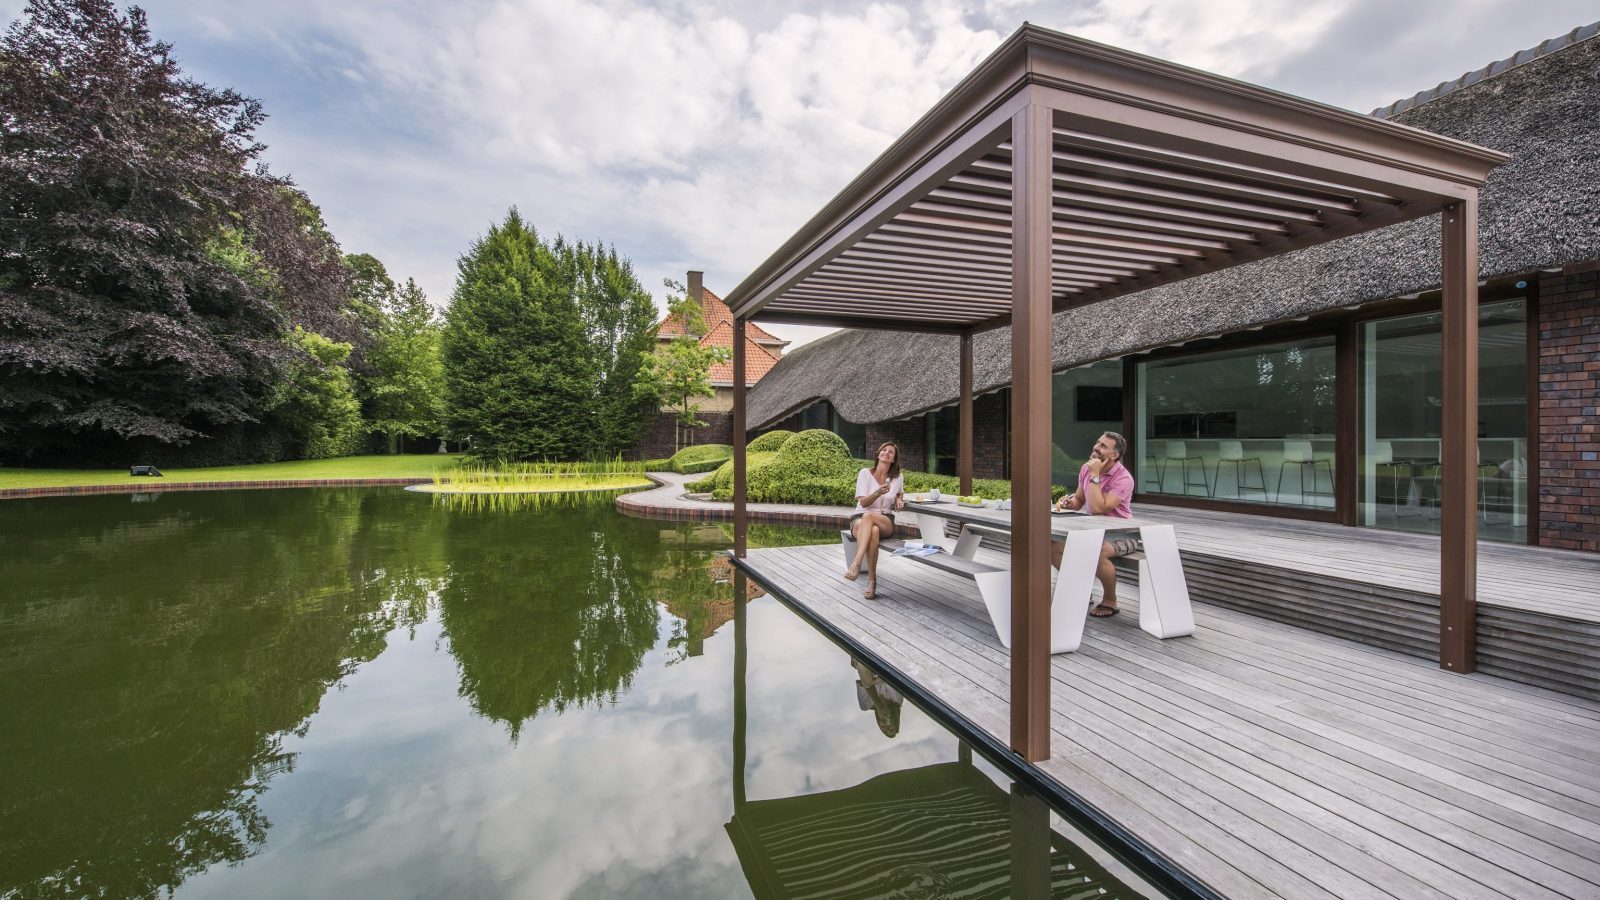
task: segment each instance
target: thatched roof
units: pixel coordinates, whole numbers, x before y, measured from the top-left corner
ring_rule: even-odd
[[[1512,160],[1492,173],[1480,196],[1480,274],[1492,278],[1600,259],[1600,42],[1593,24],[1374,113],[1400,123],[1510,153]],[[1054,369],[1060,370],[1141,351],[1437,288],[1441,279],[1438,218],[1430,217],[1061,313],[1054,318]],[[843,331],[792,351],[750,392],[748,421],[753,428],[765,427],[818,400],[829,400],[843,418],[860,424],[900,419],[955,402],[958,391],[958,337],[879,331]],[[974,391],[985,394],[1010,383],[1010,330],[1003,328],[979,334],[974,341]]]

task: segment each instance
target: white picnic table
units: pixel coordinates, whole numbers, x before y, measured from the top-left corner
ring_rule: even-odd
[[[1063,513],[1051,515],[1051,534],[1066,543],[1051,602],[1051,653],[1074,652],[1081,644],[1085,622],[1091,607],[1092,592],[1101,546],[1108,532],[1138,532],[1144,551],[1135,557],[1139,563],[1140,628],[1162,640],[1194,633],[1195,624],[1173,526],[1146,518]],[[936,545],[950,555],[953,566],[939,566],[974,579],[1003,646],[1010,647],[1011,619],[1011,570],[974,561],[984,531],[1008,534],[1012,531],[1011,510],[998,508],[998,501],[987,501],[980,507],[962,504],[947,496],[937,501],[907,501],[904,510],[915,515],[924,542]],[[945,535],[944,520],[953,520],[963,525],[959,538],[951,539]],[[902,557],[935,564],[936,557]]]

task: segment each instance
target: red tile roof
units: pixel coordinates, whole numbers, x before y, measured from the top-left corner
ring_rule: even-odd
[[[778,354],[762,344],[786,345],[788,342],[774,336],[752,322],[747,322],[745,332],[745,349],[747,385],[753,385],[777,363]],[[709,332],[700,340],[701,346],[719,346],[732,349],[732,313],[723,301],[709,290],[702,288],[702,312]],[[680,319],[675,316],[668,315],[658,325],[658,338],[665,340],[684,334]],[[733,384],[731,357],[728,362],[711,366],[710,380],[715,384]]]
[[[731,323],[733,319],[732,313],[723,300],[708,289],[702,288],[702,313],[708,330],[714,330],[716,326],[724,322]],[[746,335],[754,341],[765,343],[787,344],[788,342],[774,336],[760,327],[756,322],[746,322]],[[681,324],[677,318],[669,315],[662,320],[658,327],[658,336],[665,338],[675,337],[684,333]]]
[[[747,327],[745,342],[746,386],[755,384],[776,364],[777,358],[773,353],[753,340]],[[732,324],[730,320],[719,324],[701,340],[701,346],[713,346],[732,347]],[[731,385],[733,381],[733,368],[731,358],[726,362],[713,365],[710,370],[710,380],[715,384]]]

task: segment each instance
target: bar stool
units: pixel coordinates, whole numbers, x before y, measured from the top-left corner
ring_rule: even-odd
[[[1299,469],[1299,498],[1296,505],[1305,505],[1306,496],[1332,496],[1334,492],[1332,488],[1334,478],[1331,461],[1325,458],[1316,458],[1311,440],[1285,440],[1276,492],[1278,504],[1283,502],[1282,484],[1284,473],[1288,465],[1297,465]],[[1330,488],[1325,491],[1318,489],[1317,473],[1319,464],[1327,466]],[[1309,469],[1314,484],[1309,490],[1304,486],[1305,476]]]
[[[1225,463],[1232,463],[1235,467],[1235,497],[1241,499],[1243,490],[1254,489],[1242,484],[1242,473],[1248,469],[1243,463],[1250,462],[1256,463],[1260,484],[1259,489],[1265,498],[1268,494],[1264,481],[1264,473],[1261,459],[1257,457],[1243,458],[1242,442],[1237,440],[1221,440],[1219,444],[1219,455],[1212,480],[1216,490],[1220,495],[1220,468]]]
[[[1160,488],[1164,491],[1165,481],[1168,463],[1179,462],[1182,466],[1184,495],[1188,496],[1190,487],[1199,486],[1205,490],[1206,496],[1210,497],[1213,493],[1205,469],[1205,461],[1203,456],[1188,454],[1186,441],[1167,441],[1160,467]],[[1191,462],[1196,462],[1203,481],[1196,486],[1188,477],[1188,469]]]
[[[1393,514],[1396,518],[1403,517],[1400,508],[1403,500],[1408,501],[1411,495],[1412,483],[1410,467],[1395,464],[1393,453],[1393,445],[1391,441],[1380,440],[1374,442],[1372,454],[1369,458],[1375,483],[1375,497],[1380,503],[1383,498],[1382,492],[1376,489],[1383,483],[1378,479],[1387,479],[1390,487],[1389,497]],[[1402,478],[1405,485],[1405,492],[1401,491]]]

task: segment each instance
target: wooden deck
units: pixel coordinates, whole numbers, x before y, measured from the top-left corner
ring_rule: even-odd
[[[1175,525],[1191,593],[1195,599],[1436,661],[1438,640],[1439,537],[1250,515],[1138,504],[1138,517]],[[1600,701],[1600,555],[1480,541],[1478,575],[1479,631],[1478,670]],[[1005,542],[989,537],[985,545],[1003,547]]]
[[[1091,620],[1082,650],[1052,658],[1052,757],[1040,770],[1123,825],[1210,886],[1230,897],[1328,898],[1600,898],[1600,704],[1491,676],[1445,674],[1432,662],[1203,603],[1196,603],[1197,635],[1161,642],[1137,629],[1136,593],[1121,598],[1127,613],[1108,620]],[[861,600],[861,584],[842,581],[838,545],[754,550],[740,564],[772,592],[808,611],[1004,743],[1008,728],[1009,662],[969,581],[925,566],[885,557],[876,601]]]

